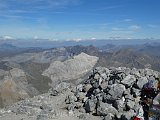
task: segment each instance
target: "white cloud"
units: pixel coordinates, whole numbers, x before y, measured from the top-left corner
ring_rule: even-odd
[[[91,40],[96,40],[98,38],[92,37]]]
[[[8,35],[0,37],[2,40],[15,40],[15,38],[11,36],[6,36]]]
[[[78,42],[84,40],[81,38],[74,38],[72,39],[68,39],[65,41],[73,41]]]
[[[136,25],[132,25],[128,27],[130,30],[139,30],[141,27],[142,26]]]

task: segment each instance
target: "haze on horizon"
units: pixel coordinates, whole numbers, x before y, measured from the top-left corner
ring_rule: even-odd
[[[47,38],[56,40],[63,39],[65,40],[70,39],[96,39],[119,38],[155,38],[160,39],[160,13],[159,15],[160,7],[160,0],[0,0],[0,36],[8,35],[17,38]]]

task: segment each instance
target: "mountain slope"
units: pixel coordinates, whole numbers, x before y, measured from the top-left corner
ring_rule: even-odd
[[[32,85],[28,83],[26,76],[26,74],[23,70],[16,68],[14,68],[8,71],[2,71],[1,69],[1,73],[0,88],[0,106],[2,107],[7,105],[11,105],[13,103],[26,98],[32,97],[39,94],[39,93]]]
[[[63,62],[57,61],[52,62],[49,67],[49,68],[44,71],[42,75],[49,77],[50,77],[53,83],[51,84],[56,84],[56,82],[63,81],[68,80],[66,81],[73,80],[77,79],[83,76],[88,72],[94,67],[98,60],[98,57],[92,56],[90,56],[84,53],[82,53],[76,56],[72,56],[74,57]]]

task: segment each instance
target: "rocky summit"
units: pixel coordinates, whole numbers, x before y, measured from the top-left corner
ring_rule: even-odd
[[[160,73],[156,71],[149,69],[132,69],[124,67],[115,68],[111,68],[97,67],[93,71],[83,82],[77,85],[72,84],[68,82],[62,82],[55,87],[50,89],[49,92],[38,96],[21,101],[9,107],[6,107],[0,110],[0,119],[3,120],[54,120],[52,119],[61,120],[77,120],[81,119],[86,120],[129,120],[134,116],[138,116],[141,120],[145,120],[145,112],[141,103],[141,92],[144,86],[145,86],[152,81],[153,88],[157,89],[157,84],[159,81]]]

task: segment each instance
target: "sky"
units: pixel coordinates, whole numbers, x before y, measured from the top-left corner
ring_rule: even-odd
[[[143,39],[146,38],[151,38],[160,39],[160,0],[0,0],[0,36],[11,36],[15,38],[39,38],[55,40],[68,40],[97,39],[120,38],[132,39],[133,38]]]

